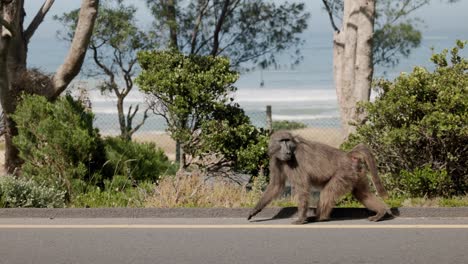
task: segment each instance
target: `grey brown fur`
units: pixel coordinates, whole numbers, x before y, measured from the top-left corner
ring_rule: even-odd
[[[327,220],[337,200],[347,193],[352,192],[353,196],[370,210],[377,213],[368,220],[375,221],[381,220],[387,213],[391,214],[389,207],[371,192],[366,174],[368,168],[371,173],[373,182],[377,191],[382,198],[387,196],[385,189],[378,176],[374,158],[370,151],[365,145],[361,144],[348,152],[343,151],[321,143],[308,141],[298,136],[293,136],[290,132],[280,131],[273,134],[270,139],[268,152],[270,159],[270,182],[261,198],[247,218],[250,219],[259,212],[276,197],[281,194],[287,179],[292,183],[298,195],[298,218],[295,224],[303,224],[307,222],[308,201],[312,186],[321,189],[320,196],[316,212],[316,219],[320,221]]]

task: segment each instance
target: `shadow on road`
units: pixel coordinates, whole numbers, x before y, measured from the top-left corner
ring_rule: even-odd
[[[365,208],[334,208],[331,214],[329,221],[354,220],[365,219],[375,214],[375,213]],[[260,222],[269,221],[277,219],[282,219],[293,218],[297,213],[297,207],[284,207],[278,211],[276,215],[268,219],[264,219],[254,220],[251,222]],[[400,215],[399,208],[391,208],[392,215],[387,214],[381,221],[389,220],[395,217]],[[308,218],[308,222],[315,222],[315,218],[316,217],[312,216]],[[309,216],[312,211],[315,216],[315,208],[309,208]]]

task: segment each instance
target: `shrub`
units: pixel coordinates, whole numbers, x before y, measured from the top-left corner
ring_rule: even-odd
[[[216,110],[213,114],[212,119],[202,122],[202,126],[199,144],[196,146],[195,155],[202,157],[205,155],[219,154],[224,158],[217,160],[217,163],[211,165],[216,169],[223,165],[229,166],[233,171],[245,173],[252,175],[257,175],[260,169],[268,166],[267,148],[268,140],[267,132],[252,125],[249,118],[238,105],[226,105]]]
[[[430,197],[439,196],[437,195],[447,196],[451,194],[451,191],[454,186],[453,185],[451,179],[447,174],[447,170],[441,170],[435,171],[428,165],[421,168],[417,168],[412,171],[408,171],[404,170],[401,171],[399,186],[404,186],[408,194],[414,197],[422,197],[426,196]]]
[[[105,157],[103,144],[97,129],[93,129],[93,114],[86,111],[80,102],[74,101],[69,95],[59,98],[54,102],[49,102],[46,98],[35,95],[24,95],[13,116],[18,128],[18,135],[14,139],[14,144],[18,147],[21,158],[25,161],[22,169],[24,177],[66,190],[69,196],[71,192],[71,179],[79,179],[96,183],[102,181],[99,171],[103,166]]]
[[[446,59],[448,51],[433,55],[432,60],[435,64],[435,70],[431,72],[418,66],[409,74],[403,73],[393,81],[381,80],[375,83],[381,94],[373,103],[367,103],[362,106],[367,113],[367,123],[357,126],[357,132],[351,136],[348,141],[344,143],[343,148],[349,148],[360,142],[364,142],[372,148],[380,163],[380,172],[389,173],[391,178],[387,181],[395,188],[417,195],[427,194],[448,196],[453,195],[464,195],[468,189],[468,117],[468,60],[459,56],[459,50],[464,48],[465,43],[458,41],[456,47],[451,50],[451,63]]]
[[[283,121],[273,121],[272,128],[274,131],[283,130],[290,130],[306,128],[307,126],[306,124],[298,122],[285,120]]]
[[[105,180],[105,184],[104,188],[97,186],[90,186],[86,192],[78,194],[75,196],[71,203],[71,207],[88,207],[92,208],[109,207],[143,207],[147,197],[151,195],[154,189],[154,185],[149,182],[142,182],[136,186],[132,186],[132,181],[124,176],[116,176],[111,180]]]
[[[149,51],[138,53],[138,62],[143,70],[136,80],[141,90],[150,96],[154,112],[164,117],[167,122],[168,128],[172,138],[181,143],[187,156],[195,156],[193,152],[196,148],[195,144],[197,131],[201,128],[203,121],[210,120],[214,111],[233,100],[230,94],[237,89],[232,85],[238,78],[238,73],[232,70],[228,59],[220,56],[209,56],[191,55],[187,56],[176,51]]]
[[[36,182],[31,180],[17,179],[11,176],[2,176],[0,179],[0,206],[9,208],[22,207],[45,208],[65,207],[65,192],[54,187],[49,187],[41,186]]]
[[[115,138],[109,138],[105,139],[105,146],[107,161],[104,167],[106,174],[117,175],[124,175],[126,178],[131,179],[136,182],[150,180],[148,181],[156,182],[162,174],[175,174],[177,169],[175,165],[170,162],[162,149],[156,147],[155,143],[140,143],[129,141],[117,137]]]

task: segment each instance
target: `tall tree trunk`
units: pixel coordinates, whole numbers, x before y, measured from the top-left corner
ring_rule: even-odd
[[[119,124],[121,132],[121,137],[125,140],[131,140],[128,129],[126,123],[125,118],[124,107],[123,102],[124,104],[124,97],[120,94],[119,93],[117,100],[117,104],[118,116]]]
[[[334,35],[334,77],[337,94],[341,115],[343,130],[346,136],[355,131],[355,126],[351,125],[356,123],[363,119],[363,115],[357,112],[357,103],[364,101],[369,101],[373,71],[372,56],[372,46],[375,12],[375,0],[345,0],[344,4],[343,23],[341,31],[336,31]]]
[[[21,166],[22,162],[19,156],[19,150],[12,144],[13,137],[17,135],[18,131],[15,123],[12,119],[12,114],[15,112],[17,104],[17,97],[20,91],[15,90],[19,87],[12,87],[11,82],[15,80],[20,73],[26,69],[26,64],[27,44],[23,36],[23,20],[24,16],[23,5],[23,1],[19,0],[13,2],[1,4],[1,14],[4,21],[9,24],[11,31],[4,28],[1,29],[0,61],[0,76],[1,82],[0,93],[2,108],[4,112],[5,140],[5,169],[7,173],[12,174],[17,172],[17,168]]]
[[[178,44],[177,31],[176,4],[176,0],[167,0],[167,7],[166,11],[167,15],[167,23],[169,27],[170,35],[170,41],[169,46],[174,49],[178,50]]]
[[[11,85],[26,68],[27,46],[29,41],[36,29],[54,1],[46,1],[44,5],[39,12],[42,18],[34,19],[33,23],[29,26],[27,32],[23,31],[24,5],[24,1],[20,0],[15,0],[5,4],[4,1],[0,1],[1,15],[4,22],[9,24],[12,32],[6,30],[2,27],[0,43],[0,101],[5,114],[5,168],[8,173],[15,173],[21,164],[21,160],[18,155],[19,153],[17,149],[12,143],[12,138],[18,134],[16,124],[12,121],[11,116],[14,112],[18,103],[18,95],[24,87],[19,87]],[[97,14],[99,0],[83,0],[80,11],[78,24],[70,50],[65,61],[59,68],[53,78],[51,86],[41,91],[40,94],[46,96],[50,99],[54,99],[60,95],[71,81],[78,74],[84,59],[86,50],[89,43]]]

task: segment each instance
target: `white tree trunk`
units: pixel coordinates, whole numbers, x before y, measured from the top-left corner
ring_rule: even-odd
[[[340,108],[343,131],[346,137],[356,129],[351,124],[359,122],[363,117],[356,112],[357,103],[363,101],[369,101],[373,71],[372,56],[372,41],[374,24],[375,8],[375,0],[345,0],[344,5],[343,21],[342,30],[334,33],[334,77],[338,101]]]
[[[52,98],[56,98],[65,90],[68,85],[79,72],[84,61],[86,53],[93,31],[94,25],[97,15],[99,3],[99,0],[83,0],[80,9],[78,21],[72,43],[64,62],[57,70],[52,79],[53,83],[53,91],[50,91],[47,97]]]

